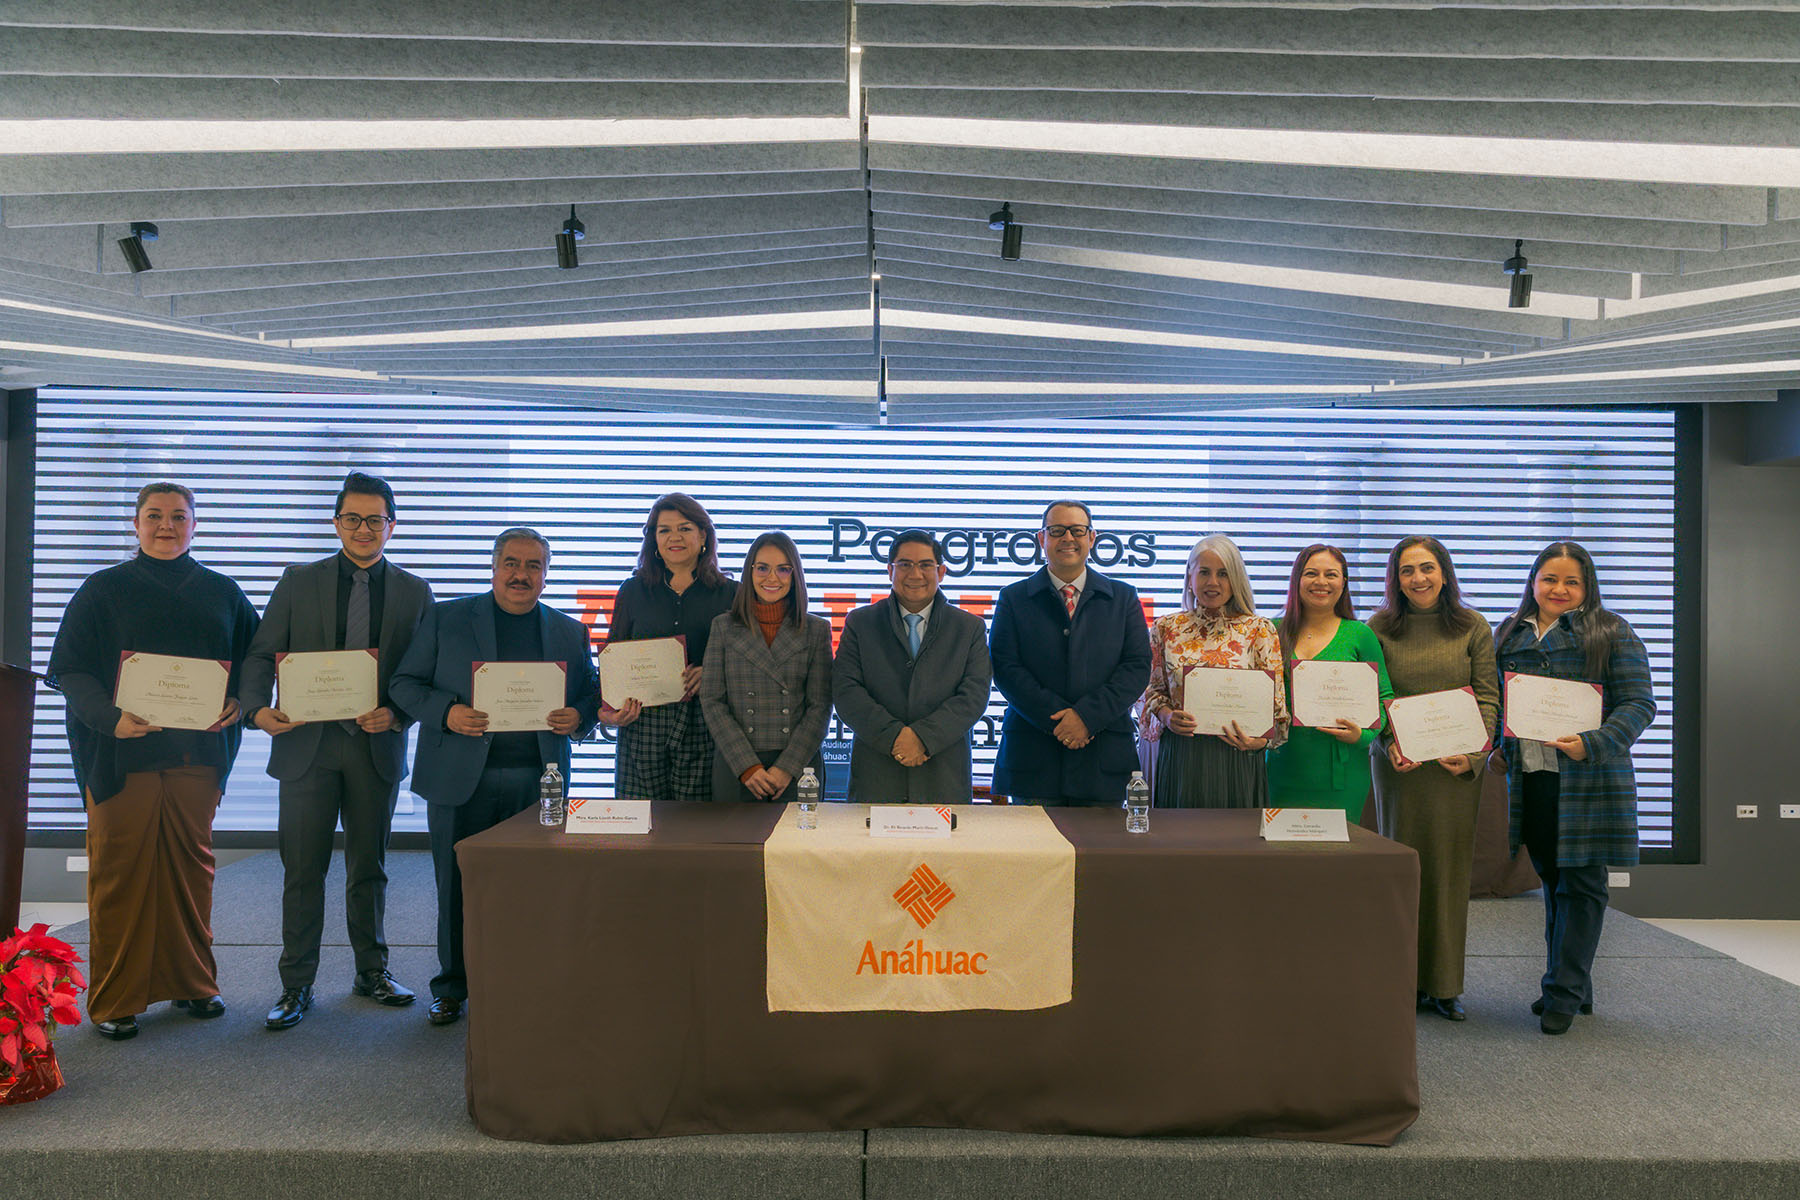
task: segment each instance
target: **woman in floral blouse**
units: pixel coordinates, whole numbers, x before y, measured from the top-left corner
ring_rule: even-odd
[[[1197,541],[1188,558],[1182,611],[1159,618],[1151,625],[1152,672],[1141,715],[1144,737],[1157,742],[1155,802],[1158,807],[1264,807],[1268,791],[1264,750],[1285,740],[1289,724],[1280,642],[1272,622],[1255,614],[1253,596],[1240,551],[1228,537],[1213,535]],[[1198,666],[1260,669],[1274,672],[1275,727],[1271,736],[1233,724],[1222,731],[1201,730],[1194,715],[1182,706],[1181,686],[1187,671]]]

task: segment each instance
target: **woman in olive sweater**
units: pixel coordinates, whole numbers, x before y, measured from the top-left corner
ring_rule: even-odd
[[[1417,850],[1421,866],[1417,984],[1419,1005],[1455,1022],[1465,1019],[1462,1001],[1468,909],[1476,819],[1482,785],[1483,755],[1455,755],[1424,763],[1408,761],[1393,742],[1391,726],[1372,753],[1380,833]],[[1500,702],[1492,630],[1486,619],[1462,603],[1450,554],[1434,537],[1413,536],[1402,539],[1389,556],[1384,605],[1368,622],[1380,640],[1396,697],[1470,687],[1488,730],[1493,730]]]

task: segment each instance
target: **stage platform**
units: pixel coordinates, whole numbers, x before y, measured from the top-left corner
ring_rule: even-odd
[[[422,1006],[393,1010],[350,996],[351,959],[343,938],[340,873],[334,871],[317,1003],[296,1029],[267,1033],[261,1019],[277,995],[280,868],[271,852],[220,871],[214,925],[226,1016],[200,1023],[159,1004],[130,1043],[108,1043],[86,1027],[64,1030],[57,1043],[69,1086],[46,1100],[0,1113],[0,1195],[203,1200],[246,1197],[516,1198],[782,1197],[797,1200],[1014,1200],[1408,1196],[1473,1200],[1566,1194],[1601,1200],[1800,1196],[1800,989],[1618,912],[1610,914],[1596,974],[1598,1011],[1560,1039],[1541,1035],[1528,1009],[1540,968],[1541,908],[1536,896],[1473,904],[1465,1024],[1419,1017],[1420,1120],[1390,1149],[1239,1139],[1117,1139],[912,1129],[823,1134],[714,1136],[556,1147],[493,1141],[476,1132],[463,1105],[464,1025],[429,1027]],[[392,854],[388,927],[397,977],[422,993],[434,967],[434,912],[428,855]],[[1245,996],[1241,1037],[1279,1039],[1280,1030],[1257,1026],[1256,996]],[[528,980],[522,980],[516,1020],[532,1020]],[[85,925],[63,931],[85,952]],[[1131,1014],[1121,1012],[1116,1035],[1132,1036]]]

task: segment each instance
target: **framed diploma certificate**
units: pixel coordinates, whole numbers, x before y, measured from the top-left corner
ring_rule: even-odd
[[[1601,684],[1508,672],[1504,675],[1504,730],[1507,736],[1542,741],[1550,741],[1599,728],[1602,722],[1602,689]]]
[[[278,709],[291,721],[299,722],[354,719],[377,708],[377,651],[373,649],[281,653],[276,656]]]
[[[566,664],[561,661],[514,661],[510,662],[478,662],[474,664],[470,706],[488,716],[488,733],[549,730],[549,713],[566,705]]]
[[[211,732],[221,728],[220,717],[225,706],[230,667],[229,661],[193,658],[127,651],[121,657],[114,698],[115,705],[157,727]]]
[[[1298,660],[1293,664],[1290,703],[1294,721],[1297,725],[1313,727],[1334,726],[1340,718],[1347,718],[1365,730],[1377,723],[1380,715],[1379,672],[1375,662]]]
[[[1275,691],[1278,672],[1264,669],[1197,667],[1186,672],[1182,683],[1183,709],[1196,717],[1198,734],[1223,734],[1234,720],[1246,736],[1266,737],[1273,736],[1275,726]]]
[[[683,671],[686,665],[685,636],[678,635],[669,637],[608,642],[598,652],[598,665],[602,703],[615,709],[631,698],[646,707],[678,702],[684,697]]]
[[[1423,763],[1450,756],[1483,753],[1490,749],[1491,741],[1472,689],[1465,687],[1394,699],[1389,702],[1387,714],[1401,754],[1410,761]]]

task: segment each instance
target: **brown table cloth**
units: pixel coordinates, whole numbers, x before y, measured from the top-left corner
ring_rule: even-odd
[[[1155,810],[1150,835],[1126,835],[1118,810],[1052,809],[1052,818],[1077,849],[1073,1002],[1034,1011],[768,1013],[765,992],[765,916],[762,845],[780,812],[774,805],[656,804],[651,836],[571,836],[538,825],[534,810],[460,843],[469,990],[467,1094],[470,1113],[484,1133],[505,1139],[569,1142],[701,1133],[807,1131],[913,1126],[1124,1135],[1216,1133],[1388,1145],[1417,1118],[1414,991],[1418,863],[1413,851],[1356,828],[1348,846],[1262,844],[1255,811]]]

